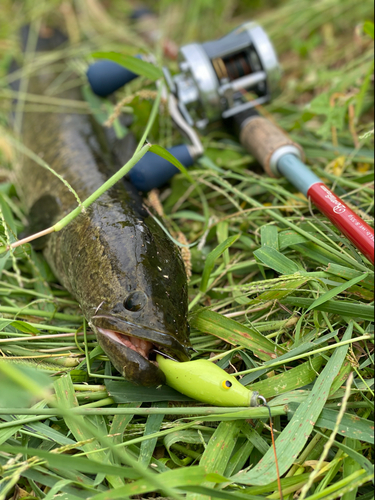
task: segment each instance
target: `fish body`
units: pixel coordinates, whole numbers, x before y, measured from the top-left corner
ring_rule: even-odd
[[[187,361],[189,342],[187,280],[183,262],[177,248],[146,210],[138,193],[127,182],[118,182],[87,209],[60,231],[50,235],[44,243],[44,256],[58,280],[78,300],[84,315],[97,337],[99,343],[117,370],[128,380],[146,386],[159,385],[165,381],[164,375],[152,358],[152,349],[156,348],[181,361]],[[50,167],[67,181],[82,202],[100,187],[120,165],[115,165],[105,144],[93,130],[93,121],[89,115],[66,113],[61,109],[55,113],[36,112],[24,113],[22,131],[24,145],[40,156]],[[47,228],[78,206],[76,197],[58,177],[26,157],[16,173],[19,192],[30,214],[30,225],[36,229]],[[51,82],[51,75],[31,78],[28,91],[40,95]],[[72,90],[62,96],[72,99],[79,98],[79,90]],[[126,139],[129,143],[129,158],[134,150],[134,141],[130,134]]]

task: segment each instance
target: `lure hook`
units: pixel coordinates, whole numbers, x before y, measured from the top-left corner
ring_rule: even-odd
[[[262,401],[263,405],[262,403],[262,406],[266,406],[268,407],[267,401],[262,395],[258,395],[257,398],[257,399]]]

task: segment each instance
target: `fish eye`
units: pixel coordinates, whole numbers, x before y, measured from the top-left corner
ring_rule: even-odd
[[[137,312],[144,308],[147,302],[147,295],[142,291],[136,291],[131,293],[130,293],[123,303],[124,307],[129,311],[133,312]]]
[[[226,380],[222,382],[222,387],[227,390],[231,388],[232,387],[232,383],[228,380]]]

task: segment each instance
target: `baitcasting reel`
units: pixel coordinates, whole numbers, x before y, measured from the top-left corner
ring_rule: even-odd
[[[169,150],[185,167],[191,166],[197,158],[203,154],[203,147],[193,127],[204,131],[211,125],[251,110],[256,106],[268,102],[278,93],[281,70],[275,51],[265,31],[256,22],[249,22],[240,26],[221,39],[200,44],[194,43],[181,47],[178,56],[180,73],[172,76],[167,68],[162,69],[170,92],[168,99],[170,114],[176,125],[191,143],[175,146]],[[92,89],[98,96],[107,96],[139,76],[116,63],[108,60],[101,60],[89,66],[87,76]],[[129,175],[132,182],[138,189],[145,191],[162,185],[178,172],[177,168],[165,160],[152,153],[147,153],[144,157],[131,171]],[[138,55],[137,57],[150,61],[150,57]]]
[[[184,46],[180,49],[179,58],[181,73],[171,77],[167,68],[163,71],[172,93],[176,96],[181,114],[189,124],[203,130],[211,123],[227,118],[267,102],[278,93],[281,71],[275,51],[266,33],[260,26],[253,22],[249,22],[242,25],[221,39],[200,44],[195,43]],[[250,100],[245,99],[247,91],[253,93],[254,97]]]

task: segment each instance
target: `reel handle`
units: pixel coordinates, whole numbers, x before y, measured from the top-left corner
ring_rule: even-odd
[[[114,92],[139,76],[126,68],[110,60],[98,60],[89,67],[87,73],[87,77],[92,90],[97,95],[101,97],[105,97]],[[142,55],[136,55],[137,58],[142,59]]]
[[[129,177],[132,184],[140,191],[148,191],[152,189],[160,187],[170,180],[180,170],[168,161],[152,152],[147,152],[137,164],[130,170]],[[190,152],[189,147],[185,144],[180,144],[167,150],[175,157],[187,168],[193,165],[194,161],[194,158]]]

